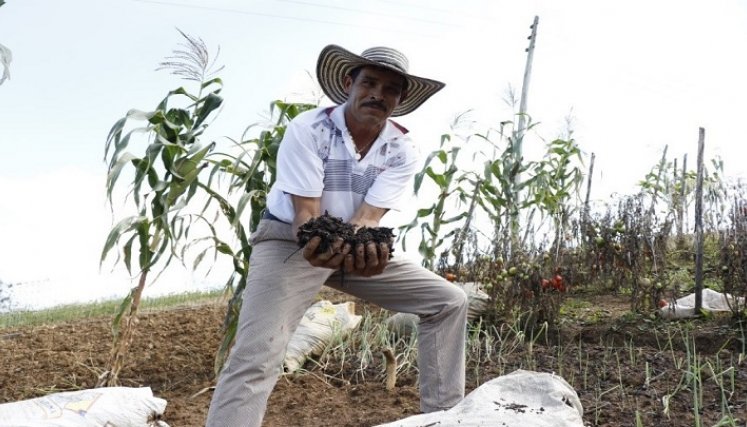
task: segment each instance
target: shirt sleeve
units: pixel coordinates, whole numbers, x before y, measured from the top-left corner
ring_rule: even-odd
[[[322,197],[324,171],[322,159],[318,156],[315,138],[309,127],[297,120],[293,120],[288,124],[277,155],[277,178],[274,186],[286,193],[306,197]]]
[[[420,166],[420,158],[419,153],[412,142],[409,138],[405,138],[402,142],[402,149],[387,161],[391,165],[378,175],[375,181],[368,191],[365,200],[369,205],[380,208],[396,210],[399,211],[405,198],[413,195],[414,190],[412,184],[412,178],[418,170]]]

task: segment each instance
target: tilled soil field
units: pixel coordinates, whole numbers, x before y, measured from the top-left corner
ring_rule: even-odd
[[[702,404],[699,417],[703,425],[712,426],[721,421],[725,412],[732,415],[733,425],[744,426],[747,421],[747,363],[744,359],[744,338],[737,329],[723,321],[695,323],[687,336],[662,332],[635,322],[620,322],[619,318],[626,310],[625,299],[612,297],[584,297],[592,302],[595,321],[569,322],[558,336],[538,340],[533,344],[478,362],[471,356],[467,372],[468,391],[497,376],[520,368],[561,374],[576,389],[584,406],[584,424],[599,426],[636,426],[636,413],[644,426],[694,426],[696,418],[685,368],[690,361],[699,361]],[[216,303],[142,313],[126,368],[120,374],[122,386],[151,386],[155,395],[169,401],[164,419],[172,426],[203,426],[214,383],[213,363],[226,304]],[[384,384],[384,366],[377,367],[362,381],[355,373],[355,360],[334,366],[328,364],[324,370],[309,363],[304,373],[281,377],[271,397],[264,426],[370,426],[399,419],[418,413],[419,400],[415,374],[399,376],[395,391],[386,391]],[[0,404],[40,396],[53,392],[91,388],[102,371],[111,343],[110,318],[98,318],[41,326],[0,330]],[[691,342],[698,351],[697,359],[686,350],[685,342]],[[726,375],[720,375],[719,369],[732,369]]]

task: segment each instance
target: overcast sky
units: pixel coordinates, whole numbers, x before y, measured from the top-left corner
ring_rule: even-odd
[[[471,117],[484,128],[514,118],[503,100],[509,87],[520,93],[530,24],[536,14],[540,19],[528,104],[538,138],[553,139],[564,130],[566,117],[573,116],[574,136],[585,153],[596,153],[594,198],[604,200],[613,192],[633,192],[636,184],[656,162],[666,144],[672,157],[688,153],[694,165],[699,125],[706,128],[706,157],[723,156],[727,175],[743,177],[747,155],[744,127],[747,101],[747,2],[735,0],[711,1],[644,1],[372,0],[365,1],[319,0],[67,0],[9,0],[0,9],[0,43],[12,50],[11,77],[0,89],[0,280],[87,284],[113,279],[109,274],[98,275],[98,253],[113,219],[104,202],[105,165],[102,160],[105,138],[113,123],[131,108],[152,110],[168,91],[185,83],[155,67],[181,40],[176,28],[204,40],[210,48],[220,47],[225,104],[205,139],[225,142],[225,137],[238,138],[246,126],[261,120],[273,99],[309,100],[317,89],[311,77],[319,50],[332,42],[356,52],[377,44],[396,47],[409,55],[412,73],[446,82],[448,86],[416,112],[399,120],[412,131],[423,152],[434,150],[453,117],[471,108]]]

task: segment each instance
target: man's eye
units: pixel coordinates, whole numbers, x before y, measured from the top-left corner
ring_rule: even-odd
[[[387,94],[392,95],[399,95],[402,93],[402,89],[398,87],[394,87],[390,86],[384,88]]]

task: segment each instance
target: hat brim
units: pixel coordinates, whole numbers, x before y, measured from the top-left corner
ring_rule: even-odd
[[[386,64],[369,60],[353,53],[337,45],[328,45],[321,52],[318,59],[316,71],[319,84],[326,95],[334,102],[342,105],[348,98],[344,85],[344,79],[353,69],[363,66],[370,66],[387,69],[402,75],[407,81],[406,96],[392,112],[392,116],[400,116],[405,115],[415,110],[429,98],[444,87],[444,83],[434,80],[407,74]]]

